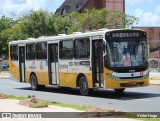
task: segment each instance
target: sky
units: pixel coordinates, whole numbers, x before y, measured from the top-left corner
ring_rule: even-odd
[[[139,21],[137,25],[135,22],[134,26],[159,26],[160,28],[160,0],[125,0],[126,2],[125,6],[126,14],[135,16],[139,18]],[[3,15],[11,17],[15,17],[23,14],[31,10],[37,10],[41,9],[50,11],[54,12],[64,1],[65,0],[0,0],[0,16],[4,16]]]
[[[137,26],[159,26],[160,28],[160,0],[126,0],[126,8],[125,6],[126,14],[127,14],[135,16],[139,18],[139,20],[138,24],[134,24]]]

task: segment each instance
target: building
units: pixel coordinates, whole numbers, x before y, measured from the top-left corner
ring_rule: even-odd
[[[150,62],[150,70],[156,72],[160,72],[160,27],[133,27],[136,28],[141,29],[146,31],[147,33],[147,38],[149,43],[150,51],[150,56],[149,54]]]
[[[150,48],[150,52],[153,52],[160,49],[160,27],[134,27],[132,28],[136,28],[144,30],[147,32],[147,37],[149,44]]]
[[[61,6],[56,10],[55,14],[58,15],[63,15],[68,14],[74,12],[81,12],[79,13],[83,12],[88,9],[94,9],[92,8],[99,9],[105,8],[109,10],[109,11],[124,12],[125,14],[125,0],[65,0]]]

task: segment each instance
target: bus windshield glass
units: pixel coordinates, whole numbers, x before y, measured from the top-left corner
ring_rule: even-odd
[[[107,41],[107,45],[106,43],[107,49],[107,56],[105,60],[106,65],[109,67],[138,67],[136,66],[142,67],[146,67],[148,64],[148,54],[147,45],[147,41],[138,39],[139,40],[132,40],[112,41]]]

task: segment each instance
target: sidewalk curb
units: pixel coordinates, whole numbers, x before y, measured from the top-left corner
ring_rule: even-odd
[[[0,79],[10,79],[10,77],[1,77],[0,75]]]
[[[160,78],[150,78],[150,80],[160,80]]]
[[[149,84],[149,86],[160,86],[160,84]]]
[[[10,79],[10,74],[6,73],[0,73],[0,79]]]
[[[156,79],[158,78],[154,79],[153,78],[149,80],[149,85],[152,86],[160,86],[160,79]]]

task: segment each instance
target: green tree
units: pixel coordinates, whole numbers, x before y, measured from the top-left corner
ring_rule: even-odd
[[[36,38],[40,36],[47,36],[56,34],[54,24],[54,16],[52,16],[46,11],[38,10],[40,11],[31,11],[30,14],[26,15],[27,16],[22,17],[20,21],[22,29],[22,32],[26,34],[30,37],[32,37]]]
[[[78,22],[78,17],[80,14],[76,12],[73,12],[73,13],[65,15],[66,16],[57,16],[55,20],[55,24],[54,24],[56,29],[56,33],[58,34],[63,33],[67,33],[68,34],[73,33],[73,32],[78,30],[78,25],[76,24],[80,24]]]
[[[5,29],[11,28],[14,24],[14,20],[13,19],[8,17],[2,16],[0,19],[0,32]]]
[[[78,17],[79,28],[81,31],[92,30],[97,29],[95,30],[102,28],[114,29],[117,28],[125,28],[126,25],[133,25],[133,23],[137,22],[138,18],[135,18],[137,17],[127,15],[121,12],[111,12],[105,9],[99,9],[101,10],[95,9],[91,9],[93,10],[86,10],[86,12],[85,13],[81,13]]]
[[[8,17],[2,16],[0,19],[0,55],[6,54],[7,56],[8,44],[7,46],[8,35],[9,31],[6,31],[13,26],[14,26],[15,23],[13,19]]]

